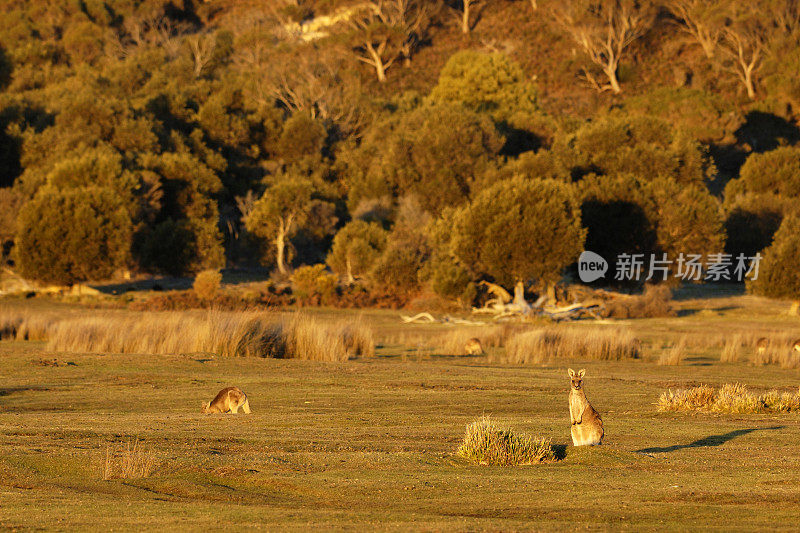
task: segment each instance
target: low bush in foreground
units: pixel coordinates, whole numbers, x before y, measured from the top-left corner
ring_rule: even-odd
[[[516,364],[542,363],[555,359],[619,360],[640,357],[640,342],[627,330],[620,328],[604,328],[551,327],[524,332],[513,336],[506,341],[506,352],[501,362]]]
[[[658,411],[692,411],[726,413],[754,413],[777,412],[791,412],[800,410],[800,389],[795,393],[784,393],[774,390],[759,395],[748,391],[744,385],[738,384],[726,384],[717,390],[707,385],[686,389],[670,390],[661,394],[657,404]]]
[[[539,438],[516,434],[509,428],[502,427],[489,418],[485,416],[467,426],[463,442],[457,451],[457,455],[473,463],[481,465],[504,466],[530,465],[539,463],[557,461],[557,456],[549,439]]]

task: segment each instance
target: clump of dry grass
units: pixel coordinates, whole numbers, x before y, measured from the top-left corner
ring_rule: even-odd
[[[558,460],[550,439],[532,437],[514,433],[512,429],[503,427],[494,422],[490,417],[485,416],[467,426],[463,442],[457,450],[457,455],[475,464],[497,466],[509,466],[528,465]]]
[[[758,365],[779,365],[783,368],[791,369],[796,368],[800,368],[800,350],[795,349],[795,345],[800,339],[800,335],[796,332],[776,332],[766,333],[754,331],[750,333],[748,345],[752,347],[752,363]],[[765,341],[765,345],[762,344],[758,341]]]
[[[127,442],[121,446],[106,445],[105,458],[103,465],[102,474],[102,480],[121,479],[129,479],[146,478],[153,474],[159,465],[159,460],[156,454],[149,448],[141,444],[138,438]]]
[[[686,336],[683,336],[669,349],[661,353],[657,362],[658,365],[667,366],[677,366],[681,364],[686,355],[686,350],[687,340]]]
[[[628,330],[621,328],[586,328],[550,327],[525,332],[512,336],[506,344],[505,356],[501,358],[501,362],[516,364],[542,363],[555,359],[621,360],[628,358],[636,358],[640,356],[640,343]]]
[[[326,324],[302,313],[287,321],[269,313],[249,312],[234,313],[212,312],[203,313],[181,312],[162,312],[143,315],[110,314],[69,319],[57,323],[51,328],[48,349],[55,351],[102,353],[125,353],[170,354],[209,352],[224,356],[250,356],[274,358],[293,358],[322,361],[343,361],[352,356],[374,356],[374,343],[371,330],[362,323],[350,324]]]
[[[221,286],[222,278],[222,274],[217,270],[204,270],[197,275],[195,279],[192,287],[196,295],[202,300],[213,300],[219,291]]]
[[[800,390],[796,393],[783,393],[773,390],[760,395],[749,392],[745,386],[740,384],[725,384],[718,390],[706,385],[687,389],[670,390],[662,394],[657,403],[658,411],[693,411],[727,413],[791,412],[800,410]]]

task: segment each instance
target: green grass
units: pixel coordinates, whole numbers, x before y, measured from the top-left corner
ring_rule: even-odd
[[[0,528],[139,530],[149,527],[200,531],[231,522],[239,529],[274,529],[485,530],[598,528],[605,529],[769,529],[794,526],[800,518],[800,414],[659,413],[655,405],[664,389],[740,382],[757,394],[769,389],[797,392],[798,371],[743,363],[718,363],[719,348],[691,353],[682,366],[660,367],[652,360],[552,362],[539,367],[491,364],[489,357],[451,357],[402,342],[403,337],[442,334],[449,326],[398,327],[398,312],[369,312],[364,318],[377,329],[378,357],[338,363],[250,358],[224,358],[203,354],[177,356],[64,354],[45,351],[43,342],[0,341]],[[488,414],[521,433],[543,438],[566,450],[561,461],[525,466],[475,466],[456,455],[467,424]],[[676,318],[630,321],[636,333],[648,344],[709,328],[735,330],[740,316],[767,324],[776,314],[756,306],[749,314],[736,309],[705,317],[695,313]],[[571,447],[566,366],[575,363],[587,369],[586,394],[603,418],[606,433],[602,447]],[[159,466],[148,478],[102,480],[107,446],[119,448],[136,438],[158,456]],[[240,386],[248,395],[254,413],[248,416],[200,415],[200,404],[228,384]],[[342,319],[357,313],[321,310],[315,316]],[[56,359],[58,367],[40,364]],[[786,327],[797,325],[778,317]]]

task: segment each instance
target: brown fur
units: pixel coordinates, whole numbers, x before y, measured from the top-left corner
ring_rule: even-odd
[[[221,390],[211,402],[202,403],[202,413],[206,414],[219,413],[228,413],[237,414],[240,407],[246,415],[251,413],[248,399],[245,393],[237,387],[228,387]]]
[[[756,349],[757,353],[761,354],[765,352],[769,344],[769,342],[767,338],[766,337],[762,337],[757,340],[756,345]]]
[[[465,347],[465,351],[467,355],[474,356],[483,355],[484,353],[480,340],[477,338],[471,338],[466,342]]]
[[[571,380],[569,399],[572,438],[574,446],[593,445],[600,445],[604,436],[603,422],[599,413],[589,404],[582,386],[582,379],[585,373],[585,369],[581,369],[577,374],[571,369],[567,369]]]

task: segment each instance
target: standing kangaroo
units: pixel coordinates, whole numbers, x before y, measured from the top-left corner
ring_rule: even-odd
[[[228,413],[237,414],[240,407],[246,415],[251,413],[248,399],[245,393],[237,387],[228,387],[221,390],[211,402],[204,402],[202,405],[202,413],[206,414],[217,413]]]
[[[569,402],[572,438],[574,446],[593,445],[601,444],[604,433],[602,420],[599,413],[589,404],[582,386],[582,379],[585,373],[585,369],[581,369],[577,374],[572,369],[568,369],[568,373],[571,380],[571,388],[569,396]]]

